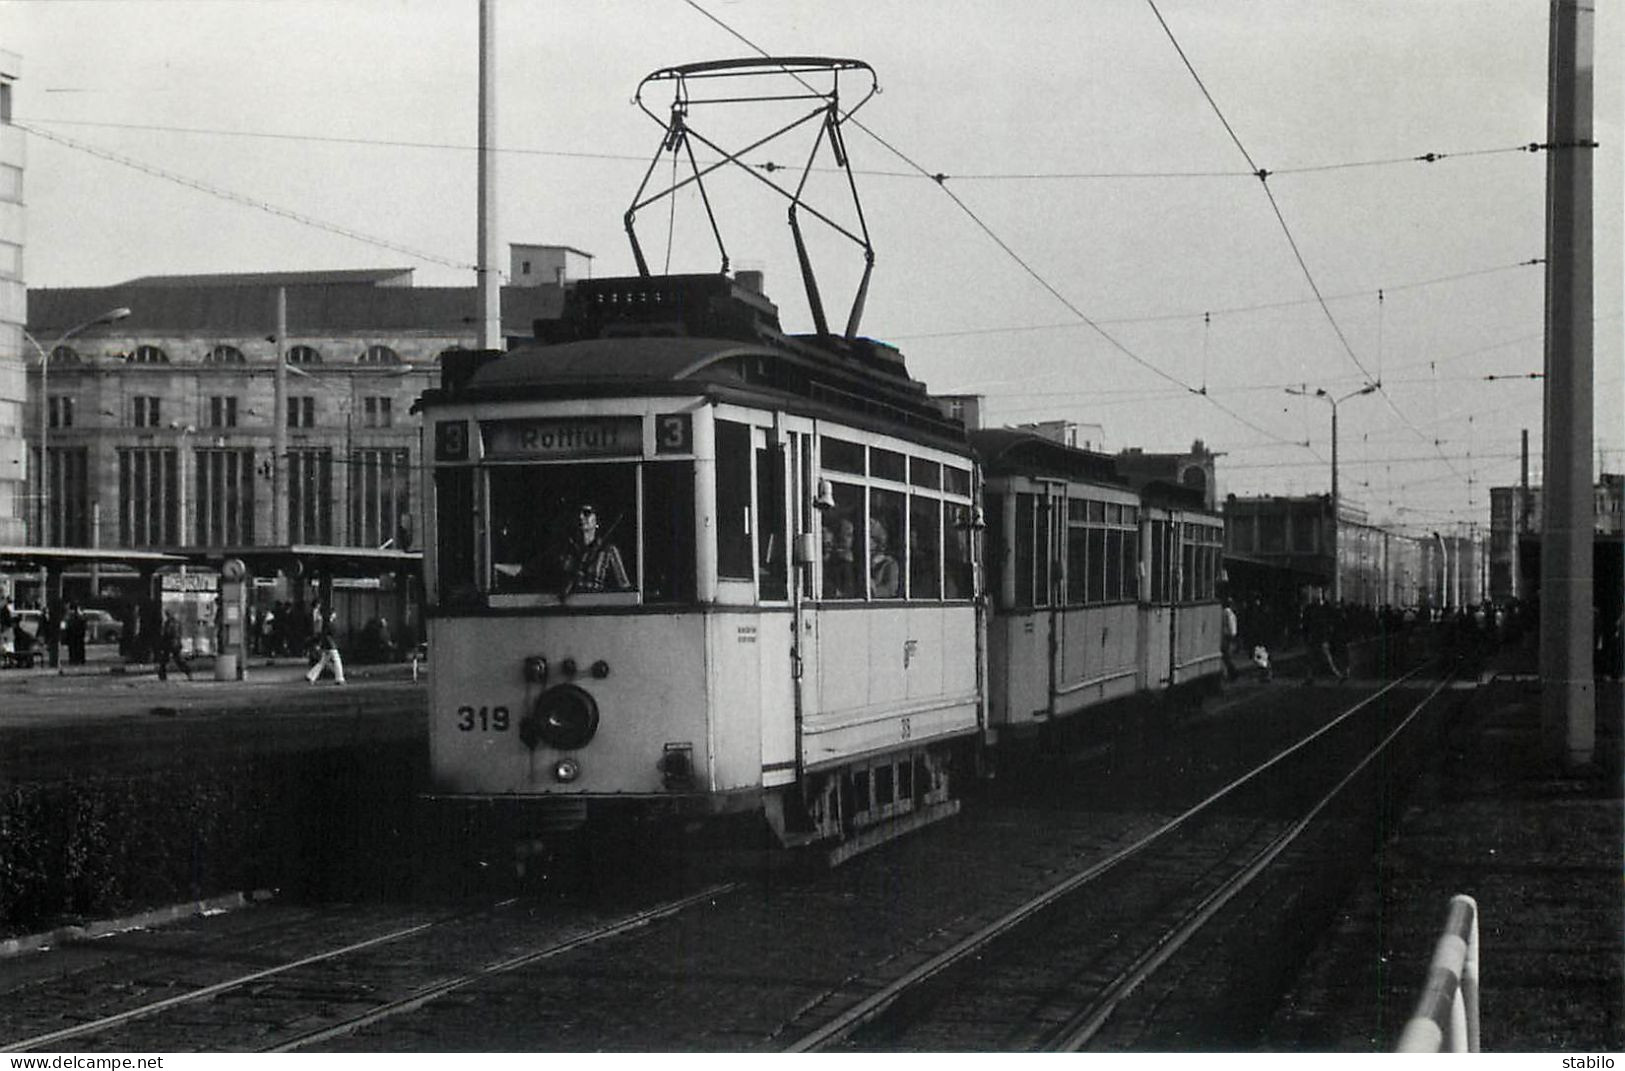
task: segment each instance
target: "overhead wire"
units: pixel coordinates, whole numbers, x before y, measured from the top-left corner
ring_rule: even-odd
[[[1234,144],[1257,177],[1292,253],[1326,319],[1344,350],[1355,365],[1375,386],[1390,408],[1425,441],[1427,436],[1398,407],[1389,393],[1383,389],[1380,379],[1373,377],[1349,342],[1341,326],[1333,315],[1269,184],[1270,171],[1258,166],[1207,87],[1157,6],[1156,0],[1145,0],[1177,54]]]
[[[246,206],[308,226],[399,253],[424,261],[458,269],[477,270],[474,263],[454,260],[286,208],[116,153],[69,138],[19,123],[13,123],[16,127],[32,135],[128,168],[234,203]]]
[[[945,175],[931,172],[860,120],[847,116],[847,120],[891,153],[922,175],[932,178],[937,186],[974,225],[1025,273],[1064,307],[1116,350],[1153,374],[1203,398],[1241,424],[1266,437],[1275,437],[1272,432],[1137,354],[1115,337],[1068,298],[986,222],[947,184]],[[682,0],[691,8],[761,56],[771,59],[771,54],[709,11],[695,0]],[[1298,445],[1282,438],[1282,445]]]
[[[478,147],[469,143],[186,126],[24,116],[17,119],[38,126],[77,126],[184,135],[477,153]],[[968,181],[1089,181],[1178,179],[1251,178],[1255,173],[1241,170],[1164,171],[1160,170],[983,172],[925,174],[917,170],[852,169],[854,174],[866,177]],[[1349,161],[1275,169],[1273,175],[1296,175],[1364,168],[1438,162],[1451,159],[1534,152],[1549,148],[1543,144],[1531,143],[1521,145],[1472,150],[1434,151],[1384,159]],[[497,154],[542,156],[555,158],[647,163],[644,155],[506,146],[493,149]],[[751,165],[771,172],[795,167],[770,160]],[[813,171],[835,173],[840,169],[814,167]]]

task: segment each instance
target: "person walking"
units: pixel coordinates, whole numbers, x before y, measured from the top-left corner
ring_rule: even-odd
[[[84,665],[86,661],[87,622],[77,602],[69,604],[64,633],[64,638],[68,651],[69,665],[75,666]]]
[[[190,668],[182,653],[181,627],[173,612],[165,610],[163,614],[163,619],[158,640],[157,664],[159,680],[167,680],[167,665],[172,659],[176,666],[184,672],[188,680],[193,680]]]
[[[325,669],[332,668],[336,685],[342,685],[346,683],[342,659],[332,629],[330,619],[325,615],[321,616],[321,630],[316,640],[319,656],[306,674],[307,683],[315,685]]]
[[[1237,617],[1230,599],[1226,598],[1222,603],[1221,618],[1221,645],[1220,649],[1221,659],[1227,680],[1233,682],[1238,678],[1238,671],[1232,659],[1232,652],[1237,642],[1239,631]]]

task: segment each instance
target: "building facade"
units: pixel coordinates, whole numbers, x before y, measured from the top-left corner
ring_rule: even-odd
[[[25,490],[28,480],[25,417],[27,393],[27,366],[32,349],[24,333],[27,322],[27,296],[24,278],[25,258],[24,178],[26,158],[25,135],[11,122],[13,89],[21,71],[21,60],[15,54],[0,50],[0,545],[23,543],[26,539],[30,499]]]
[[[121,306],[129,315],[53,346],[43,396],[39,368],[30,368],[28,426],[35,427],[43,403],[44,435],[32,437],[27,449],[37,464],[42,436],[49,454],[48,518],[32,541],[71,547],[180,549],[274,544],[272,497],[278,351],[286,361],[287,543],[416,550],[422,533],[418,519],[419,419],[410,411],[417,396],[437,381],[442,351],[475,345],[476,290],[412,287],[410,270],[143,278],[113,287],[35,290],[30,297],[31,333],[45,340]],[[561,285],[503,288],[504,335],[529,339],[535,319],[556,317],[563,302]],[[277,339],[276,294],[285,294],[286,338]]]
[[[1527,597],[1519,565],[1520,543],[1538,538],[1543,526],[1543,497],[1540,485],[1532,485],[1526,491],[1521,485],[1490,488],[1490,506],[1489,593],[1493,600]],[[1593,489],[1594,513],[1594,533],[1603,536],[1625,535],[1625,475],[1603,472]]]
[[[1118,456],[1118,468],[1135,484],[1158,480],[1202,492],[1207,509],[1218,510],[1216,468],[1216,455],[1199,439],[1194,441],[1190,450],[1184,453],[1149,453],[1137,448],[1124,449]]]
[[[1330,588],[1334,568],[1340,572],[1342,597],[1347,602],[1372,606],[1429,607],[1438,608],[1470,605],[1483,599],[1483,547],[1476,535],[1441,535],[1420,539],[1370,524],[1364,512],[1344,501],[1338,524],[1333,525],[1330,495],[1285,497],[1267,496],[1242,498],[1232,495],[1225,500],[1226,554],[1293,572],[1312,584]]]

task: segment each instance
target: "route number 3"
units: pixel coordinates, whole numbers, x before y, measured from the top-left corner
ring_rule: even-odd
[[[457,727],[459,731],[470,732],[475,730],[504,732],[508,730],[510,725],[510,715],[508,707],[499,705],[492,707],[481,706],[477,708],[465,705],[457,709]]]
[[[680,413],[677,414],[657,414],[655,418],[655,453],[692,453],[692,414]]]

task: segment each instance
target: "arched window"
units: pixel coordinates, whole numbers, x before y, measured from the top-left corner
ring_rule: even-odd
[[[52,349],[49,361],[53,364],[81,364],[81,356],[72,346],[58,345]]]
[[[368,346],[358,358],[358,363],[376,365],[397,365],[402,363],[400,355],[389,346],[378,344]]]
[[[205,363],[216,364],[241,364],[246,362],[245,356],[241,350],[234,346],[227,344],[220,344],[213,347],[205,357]]]
[[[167,354],[162,348],[152,345],[139,345],[129,358],[131,363],[150,364],[158,364],[169,363],[170,359]]]
[[[306,345],[296,345],[289,348],[286,353],[286,363],[300,365],[321,364],[322,360],[321,354],[313,347]]]

